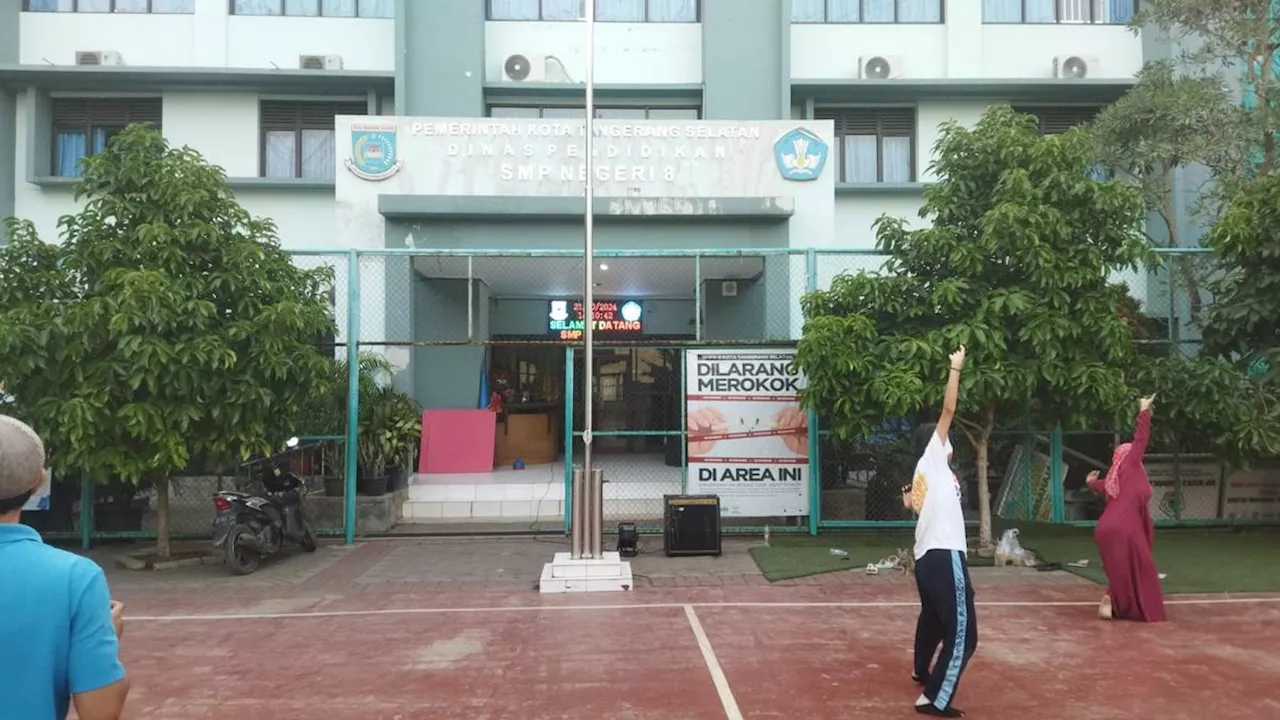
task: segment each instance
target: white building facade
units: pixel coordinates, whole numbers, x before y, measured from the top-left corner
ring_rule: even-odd
[[[338,237],[333,219],[335,156],[343,154],[332,134],[337,114],[570,118],[581,114],[585,41],[574,0],[0,0],[0,214],[30,218],[46,237],[55,237],[56,218],[74,209],[70,189],[78,157],[128,121],[150,120],[175,144],[188,144],[225,169],[246,208],[275,219],[286,247],[343,248],[377,240]],[[872,220],[884,212],[915,217],[939,123],[951,119],[972,123],[991,102],[1007,102],[1041,113],[1048,132],[1086,118],[1129,87],[1143,60],[1143,41],[1125,27],[1135,0],[597,0],[596,77],[600,118],[747,120],[824,119],[834,122],[835,230],[822,240],[842,247],[870,247]],[[521,81],[506,67],[519,55],[531,66]]]

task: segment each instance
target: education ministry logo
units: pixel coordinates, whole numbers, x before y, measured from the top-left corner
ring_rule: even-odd
[[[805,128],[796,128],[784,134],[774,144],[774,154],[778,169],[784,179],[792,181],[814,181],[820,176],[828,157],[829,149],[828,144],[815,134]]]
[[[397,158],[396,124],[362,124],[358,123],[351,126],[351,157],[344,162],[351,173],[362,179],[370,181],[382,181],[395,175],[403,166],[403,162]]]

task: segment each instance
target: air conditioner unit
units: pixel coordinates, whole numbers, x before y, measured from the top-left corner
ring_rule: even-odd
[[[118,66],[125,65],[122,56],[119,52],[111,51],[75,51],[75,64],[79,66]]]
[[[537,83],[546,82],[547,74],[547,56],[514,54],[504,60],[503,69],[504,80],[510,82],[532,82]]]
[[[903,77],[905,70],[905,58],[901,56],[864,56],[859,59],[859,76],[863,79],[893,79]]]
[[[735,281],[722,281],[720,288],[722,297],[736,297],[738,294],[738,283]]]
[[[343,69],[343,60],[341,56],[335,55],[301,55],[299,58],[299,68],[306,70],[324,70],[331,71]]]
[[[1098,58],[1094,56],[1066,55],[1055,57],[1053,63],[1053,77],[1061,79],[1081,79],[1086,78],[1100,71],[1100,63]]]

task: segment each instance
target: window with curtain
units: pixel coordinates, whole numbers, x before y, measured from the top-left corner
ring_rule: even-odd
[[[941,23],[943,19],[943,0],[792,0],[792,22],[797,23]]]
[[[232,13],[238,15],[308,17],[369,18],[394,18],[394,0],[233,0]]]
[[[151,14],[194,14],[194,0],[26,0],[24,10],[30,12],[70,12],[93,13]]]
[[[293,178],[317,180],[325,180],[334,178],[337,151],[335,141],[335,115],[367,115],[367,101],[281,101],[263,100],[260,106],[260,122],[262,135],[261,156],[261,176],[269,178]]]
[[[133,123],[146,123],[160,129],[162,114],[160,97],[141,98],[55,98],[51,99],[52,141],[52,170],[54,175],[64,177],[77,177],[83,174],[82,159],[105,150],[109,139]]]
[[[700,109],[696,107],[658,106],[637,106],[595,106],[595,117],[600,119],[615,120],[696,120],[700,118]],[[488,108],[488,115],[495,118],[564,119],[582,119],[585,115],[584,106],[533,106],[495,105]]]
[[[1034,106],[1030,107],[1014,107],[1016,111],[1034,116],[1041,134],[1052,135],[1066,132],[1072,128],[1086,124],[1092,121],[1102,109],[1100,106]],[[1112,174],[1108,168],[1099,163],[1094,163],[1088,170],[1089,177],[1095,180],[1104,180],[1112,178]]]
[[[983,19],[984,23],[1073,24],[1128,24],[1138,10],[1138,0],[983,0]]]
[[[1036,120],[1041,133],[1048,135],[1064,133],[1072,128],[1091,122],[1101,110],[1101,106],[1025,106],[1013,108],[1018,112],[1034,116]]]
[[[602,22],[698,22],[698,0],[595,0],[595,20]],[[582,17],[585,0],[488,0],[488,20],[535,21],[577,21]]]
[[[909,183],[915,180],[914,154],[916,117],[916,108],[817,108],[814,119],[833,121],[840,166],[840,183]]]

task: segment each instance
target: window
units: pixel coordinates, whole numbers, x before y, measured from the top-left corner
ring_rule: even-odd
[[[83,174],[82,159],[105,150],[109,139],[133,123],[148,123],[159,129],[162,115],[161,99],[157,97],[142,98],[53,98],[51,104],[52,126],[52,168],[54,176],[77,177]]]
[[[696,120],[700,118],[700,109],[695,107],[595,106],[595,117],[600,119],[615,120]],[[489,116],[494,118],[565,119],[583,119],[586,113],[583,106],[513,106],[495,105],[489,107]]]
[[[915,167],[914,156],[916,113],[914,108],[818,109],[815,113],[815,119],[833,120],[840,161],[840,183],[906,183],[915,181]]]
[[[983,0],[983,19],[984,23],[1073,24],[1129,24],[1137,10],[1138,0]]]
[[[393,18],[395,0],[232,0],[231,13],[237,15],[306,17],[375,18]]]
[[[792,0],[792,21],[796,23],[941,23],[943,19],[942,0]]]
[[[334,179],[336,160],[335,115],[367,115],[367,101],[277,101],[263,100],[260,107],[262,138],[261,175],[268,178],[296,178],[316,180]]]
[[[29,12],[60,12],[140,14],[193,14],[195,0],[26,0],[24,9]]]
[[[1037,119],[1038,127],[1041,133],[1047,135],[1059,134],[1092,121],[1103,108],[1096,106],[1066,106],[1052,107],[1043,106],[1039,107],[1014,107],[1017,112],[1032,115]],[[1088,173],[1089,177],[1095,180],[1109,180],[1113,175],[1109,169],[1101,164],[1097,163],[1090,166]]]
[[[699,22],[699,0],[595,0],[595,20],[603,22]],[[575,21],[582,18],[586,0],[488,0],[488,20],[558,21]]]
[[[1091,122],[1102,109],[1097,106],[1034,106],[1032,107],[1014,107],[1017,112],[1031,115],[1036,117],[1040,131],[1044,134],[1061,134],[1072,128]]]

